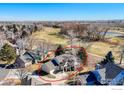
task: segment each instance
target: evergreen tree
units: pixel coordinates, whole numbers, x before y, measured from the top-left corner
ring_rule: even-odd
[[[34,32],[36,32],[38,29],[37,25],[35,24],[34,28]]]
[[[24,38],[28,36],[28,33],[25,31],[23,31],[21,35],[21,38]]]
[[[84,61],[87,56],[83,47],[81,47],[77,53],[77,55],[82,61],[83,59],[83,63]],[[85,63],[84,62],[84,64],[85,64]]]
[[[16,58],[16,52],[14,48],[7,44],[5,44],[0,51],[0,60],[10,62]]]
[[[19,31],[18,30],[15,24],[13,24],[13,30],[14,28],[13,32],[15,33]]]
[[[111,51],[109,51],[106,56],[105,56],[107,61],[112,62],[114,62],[114,58]]]
[[[113,51],[109,51],[105,57],[105,59],[100,63],[107,64],[105,63],[110,62],[114,63],[114,58],[112,52]]]
[[[55,56],[58,56],[64,54],[64,50],[62,46],[63,45],[59,45],[56,50],[55,52]]]

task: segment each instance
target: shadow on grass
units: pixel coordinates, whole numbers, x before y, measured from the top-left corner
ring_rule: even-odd
[[[116,36],[120,38],[124,38],[124,35],[120,36]]]
[[[64,39],[64,36],[61,35],[57,33],[51,33],[47,35],[57,36],[55,37],[60,38]]]

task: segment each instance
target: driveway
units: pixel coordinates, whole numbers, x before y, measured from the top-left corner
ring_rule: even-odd
[[[0,81],[4,80],[8,75],[10,71],[9,69],[0,68]]]

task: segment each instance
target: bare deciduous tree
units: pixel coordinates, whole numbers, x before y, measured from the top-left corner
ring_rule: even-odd
[[[24,68],[19,68],[21,69],[17,69],[15,75],[20,79],[21,83],[21,86],[23,84],[23,80],[29,75],[29,73],[28,69]]]
[[[104,40],[107,32],[109,31],[108,27],[103,25],[97,24],[71,24],[67,25],[64,25],[62,28],[60,33],[67,35],[71,35],[69,34],[72,29],[74,33],[72,34],[76,35],[76,37],[84,39],[92,40],[93,41],[100,40]]]

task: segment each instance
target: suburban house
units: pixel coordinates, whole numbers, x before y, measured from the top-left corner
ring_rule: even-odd
[[[4,32],[0,32],[0,50],[6,42],[6,37]]]
[[[6,31],[6,37],[9,39],[14,39],[14,35],[13,31]]]
[[[36,54],[32,52],[26,51],[28,52],[26,52],[23,54],[17,57],[14,64],[9,65],[7,68],[22,68],[30,65],[33,64],[37,63],[40,59],[40,58],[41,57]]]
[[[81,63],[81,60],[77,57],[73,55],[69,54],[62,54],[62,55],[54,57],[51,61],[45,63],[41,66],[41,70],[45,71],[46,72],[51,74],[54,73],[54,74],[62,71],[71,71],[76,69],[76,67],[79,67]]]
[[[86,74],[80,75],[77,77],[79,78],[82,85],[124,85],[124,68],[121,67],[116,64],[115,64],[111,62],[107,62],[107,63],[103,65],[104,64],[100,64],[99,66],[99,70],[98,68],[98,66],[96,70],[91,71]]]

